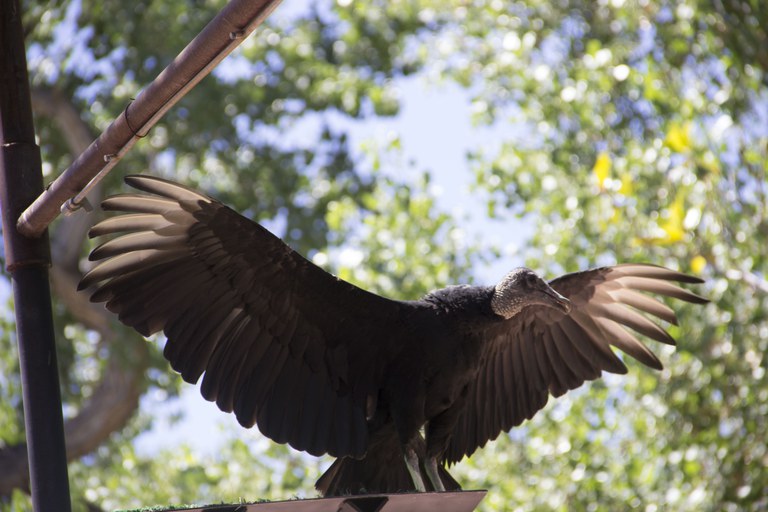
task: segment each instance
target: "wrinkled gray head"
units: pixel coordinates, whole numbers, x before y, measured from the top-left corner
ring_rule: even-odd
[[[530,269],[521,267],[510,271],[495,287],[491,302],[491,306],[494,313],[508,319],[518,314],[525,306],[540,305],[550,307],[568,313],[571,307],[570,301],[551,288],[546,282]]]

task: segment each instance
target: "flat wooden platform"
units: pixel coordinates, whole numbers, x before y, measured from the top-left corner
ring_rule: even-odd
[[[217,505],[188,509],[172,509],[168,511],[191,512],[347,512],[469,512],[473,511],[486,494],[484,489],[475,491],[441,492],[390,494],[304,499],[247,504]]]

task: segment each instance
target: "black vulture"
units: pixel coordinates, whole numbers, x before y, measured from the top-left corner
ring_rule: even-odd
[[[673,283],[702,283],[700,279],[658,266],[632,263],[568,274],[547,283],[526,267],[513,270],[494,286],[450,286],[413,301],[391,300],[361,289],[318,268],[264,228],[209,197],[175,183],[154,177],[126,176],[126,183],[148,194],[122,194],[105,199],[103,209],[129,212],[103,220],[91,229],[90,236],[121,234],[97,246],[89,257],[100,262],[82,278],[79,289],[94,288],[90,300],[104,303],[121,321],[146,336],[163,330],[167,338],[164,355],[187,382],[195,383],[202,377],[201,394],[247,427],[255,425],[268,438],[314,455],[329,454],[338,458],[315,486],[325,495],[460,488],[445,468],[542,410],[550,395],[557,397],[606,372],[625,374],[628,368],[610,347],[614,346],[653,369],[662,369],[662,363],[628,328],[651,339],[674,346],[673,337],[641,312],[676,325],[674,310],[642,291],[699,304],[707,300]]]

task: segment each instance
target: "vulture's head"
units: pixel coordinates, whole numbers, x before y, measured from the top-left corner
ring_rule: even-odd
[[[522,267],[513,270],[507,274],[495,287],[493,296],[491,300],[491,307],[494,313],[507,319],[516,315],[525,307],[535,305],[549,307],[567,313],[571,310],[571,302],[556,291],[545,281],[530,269]]]

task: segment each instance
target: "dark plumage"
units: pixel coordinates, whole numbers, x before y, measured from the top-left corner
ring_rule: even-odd
[[[547,283],[527,269],[514,269],[497,286],[457,286],[435,291],[416,301],[396,301],[372,294],[330,275],[289,248],[267,230],[212,199],[180,185],[156,178],[130,175],[125,182],[151,195],[126,194],[105,199],[102,208],[131,213],[106,219],[92,228],[91,237],[123,233],[92,250],[91,260],[102,260],[82,278],[80,289],[95,287],[92,297],[145,336],[163,330],[168,340],[163,354],[188,383],[202,378],[202,395],[249,428],[255,424],[266,437],[316,455],[328,453],[339,458],[316,485],[325,494],[459,488],[442,465],[453,463],[535,414],[549,400],[600,376],[602,372],[625,373],[627,368],[611,349],[613,345],[651,368],[661,369],[659,359],[626,328],[663,343],[675,344],[667,332],[642,313],[676,324],[674,311],[644,291],[700,304],[707,301],[673,283],[701,283],[700,279],[660,267],[640,264],[619,265],[565,275]]]

